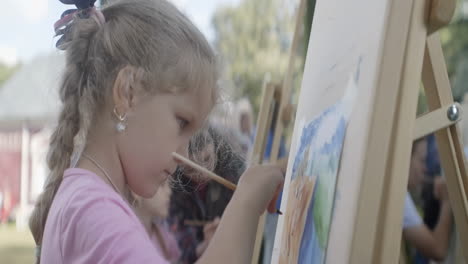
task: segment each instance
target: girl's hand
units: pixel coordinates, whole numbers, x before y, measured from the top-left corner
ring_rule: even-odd
[[[208,223],[204,225],[203,231],[204,235],[204,240],[197,246],[196,251],[197,256],[200,257],[204,252],[208,246],[212,238],[215,233],[218,226],[220,222],[220,218],[218,217],[213,220],[213,221]]]
[[[247,169],[241,177],[239,181],[238,188],[235,194],[235,196],[243,202],[246,209],[249,209],[260,216],[266,209],[270,203],[269,209],[274,208],[274,204],[276,203],[276,199],[281,189],[284,179],[284,175],[280,167],[272,165],[263,165],[261,166],[255,166]]]
[[[219,224],[220,220],[220,218],[218,217],[213,220],[213,221],[206,224],[203,229],[204,237],[204,241],[205,241],[209,242],[213,236]]]

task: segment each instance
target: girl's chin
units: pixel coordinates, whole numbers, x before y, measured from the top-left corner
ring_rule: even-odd
[[[143,198],[148,199],[152,198],[157,192],[160,185],[161,184],[155,183],[151,184],[149,184],[143,189],[141,193],[135,193]]]

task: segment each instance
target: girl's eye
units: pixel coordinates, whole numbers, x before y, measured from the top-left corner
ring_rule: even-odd
[[[188,121],[182,118],[178,117],[177,120],[178,124],[180,129],[183,130],[187,127],[188,123]]]

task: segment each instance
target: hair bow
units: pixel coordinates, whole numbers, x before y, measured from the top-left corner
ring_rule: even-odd
[[[87,11],[94,7],[96,0],[60,0],[63,4],[70,5],[74,5],[78,8],[74,9],[69,9],[63,12],[60,19],[54,23],[54,29],[56,36],[61,36],[57,42],[56,47],[62,50],[66,48],[64,44],[65,44],[67,40],[66,35],[70,30],[70,25],[73,21],[74,15],[76,14],[81,15],[77,12],[83,11],[84,16],[89,16],[89,12]]]

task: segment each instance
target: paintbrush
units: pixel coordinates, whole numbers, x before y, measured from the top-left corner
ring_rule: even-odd
[[[175,159],[197,170],[202,173],[206,177],[215,181],[226,187],[231,190],[235,191],[236,187],[237,186],[233,183],[219,176],[205,168],[188,159],[177,153],[173,152],[172,154]]]
[[[209,223],[208,221],[194,220],[190,220],[186,219],[188,220],[184,220],[184,225],[191,226],[203,226]]]
[[[200,172],[206,177],[210,179],[215,181],[231,190],[235,191],[237,186],[233,183],[219,176],[205,168],[194,162],[177,153],[173,152],[172,154],[176,161],[183,163]],[[277,209],[275,213],[282,215],[281,211]]]

